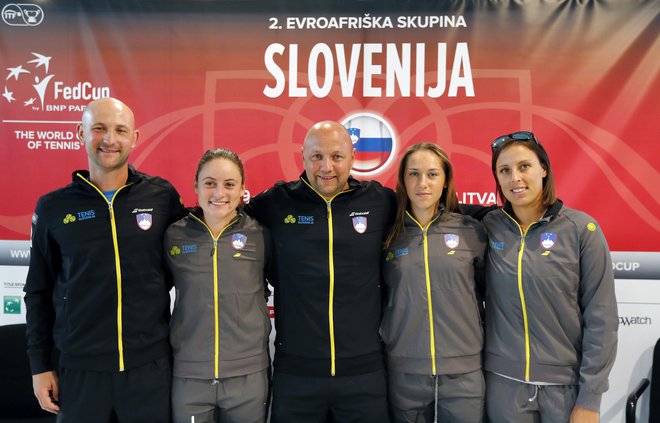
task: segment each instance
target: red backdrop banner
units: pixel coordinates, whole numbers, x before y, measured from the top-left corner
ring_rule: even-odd
[[[660,156],[657,152],[660,100],[658,25],[659,2],[454,2],[437,10],[375,2],[342,8],[333,1],[309,11],[302,3],[254,1],[231,8],[221,2],[142,2],[91,7],[84,2],[4,3],[0,25],[0,58],[2,77],[0,104],[0,181],[3,201],[0,205],[0,240],[28,239],[31,214],[39,195],[68,183],[72,170],[87,167],[86,156],[74,133],[84,105],[94,98],[109,95],[120,99],[133,108],[142,135],[130,161],[141,170],[172,180],[188,206],[195,203],[192,185],[197,160],[206,149],[223,146],[238,152],[246,165],[247,187],[254,195],[279,180],[297,179],[301,170],[300,148],[306,130],[316,121],[330,119],[353,125],[362,120],[356,177],[376,179],[393,188],[399,156],[409,145],[422,141],[436,142],[448,152],[456,169],[457,187],[461,201],[488,204],[494,202],[494,184],[490,168],[490,140],[521,129],[533,131],[550,154],[560,198],[569,206],[586,211],[599,221],[614,251],[660,251]]]

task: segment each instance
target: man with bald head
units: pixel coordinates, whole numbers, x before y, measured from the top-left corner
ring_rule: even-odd
[[[42,408],[58,415],[57,422],[169,422],[170,368],[168,333],[170,283],[162,265],[162,236],[168,225],[186,214],[177,192],[168,181],[136,171],[127,161],[139,138],[132,111],[118,99],[105,98],[90,102],[76,131],[87,152],[88,170],[74,171],[71,184],[43,196],[38,200],[32,223],[30,266],[24,291],[27,311],[28,354],[33,375],[34,392]],[[53,352],[58,352],[59,360],[53,362]]]
[[[271,230],[276,269],[269,279],[275,288],[275,324],[276,330],[272,416],[272,423],[320,422],[387,422],[386,381],[381,341],[378,332],[381,315],[380,263],[383,240],[394,216],[396,201],[393,191],[375,182],[360,182],[350,176],[355,152],[348,131],[337,122],[323,121],[314,125],[307,133],[302,149],[304,171],[298,180],[276,185],[253,199],[245,208]]]

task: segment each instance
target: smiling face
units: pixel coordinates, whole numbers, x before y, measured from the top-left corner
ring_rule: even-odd
[[[305,172],[311,186],[327,200],[347,188],[347,183],[354,160],[354,149],[349,135],[346,129],[337,122],[326,121],[318,123],[308,132],[302,149],[303,161]]]
[[[225,226],[235,215],[244,193],[244,186],[239,167],[229,159],[217,158],[205,163],[199,171],[198,177],[195,183],[195,192],[198,197],[198,203],[203,211],[204,221],[215,231]]]
[[[536,154],[523,144],[512,144],[501,151],[497,159],[495,169],[498,184],[504,196],[511,204],[516,213],[525,210],[536,211],[542,209],[543,197],[543,180],[547,175],[546,169],[541,164]]]
[[[88,105],[83,114],[82,123],[78,125],[78,137],[84,143],[88,158],[90,172],[105,173],[127,167],[127,163],[129,155],[137,143],[139,133],[135,128],[133,112],[125,105],[116,99],[106,98],[94,101]]]
[[[428,150],[420,150],[413,153],[407,158],[404,175],[404,183],[407,195],[410,202],[411,213],[416,220],[420,221],[428,221],[436,212],[445,187],[445,173],[443,169],[443,164],[439,156],[433,152]]]

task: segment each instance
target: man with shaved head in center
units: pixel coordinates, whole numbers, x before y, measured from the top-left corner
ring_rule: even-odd
[[[269,279],[275,288],[274,296],[276,333],[273,388],[272,423],[348,422],[381,423],[388,421],[385,367],[381,341],[378,332],[381,315],[381,284],[380,261],[384,238],[394,217],[396,202],[394,192],[375,181],[363,182],[350,177],[355,152],[348,131],[337,122],[323,121],[314,125],[307,133],[302,148],[303,172],[298,180],[278,184],[257,196],[245,208],[271,230],[276,269]]]
[[[35,395],[43,409],[58,415],[57,422],[169,422],[171,373],[168,333],[170,283],[163,268],[162,238],[166,227],[186,214],[177,192],[168,181],[136,171],[127,161],[139,138],[132,110],[120,101],[110,97],[92,101],[85,110],[76,132],[87,153],[88,170],[74,171],[71,184],[42,196],[38,201],[32,221],[30,266],[25,287],[28,346]],[[60,360],[52,361],[55,350]]]

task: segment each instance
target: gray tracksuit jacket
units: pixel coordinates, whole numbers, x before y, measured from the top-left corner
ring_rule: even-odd
[[[483,333],[476,296],[475,266],[483,266],[486,243],[486,236],[481,224],[470,217],[441,210],[424,229],[410,214],[406,214],[405,228],[386,250],[383,270],[385,283],[387,287],[387,301],[381,326],[381,335],[385,343],[389,370],[406,373],[432,375],[458,374],[474,371],[481,368],[481,354],[483,346]]]
[[[170,226],[165,233],[164,248],[167,258],[166,262],[172,274],[176,291],[176,299],[170,326],[170,338],[174,357],[173,376],[202,379],[216,379],[250,374],[266,368],[269,362],[267,347],[270,325],[265,296],[265,269],[269,247],[268,232],[253,219],[240,212],[216,238],[203,221],[192,213]]]
[[[576,405],[598,411],[602,394],[608,389],[608,377],[616,355],[618,319],[611,259],[606,241],[600,228],[593,218],[581,212],[563,206],[560,200],[547,210],[542,219],[522,231],[509,205],[488,214],[483,221],[489,240],[489,251],[487,264],[486,325],[486,345],[485,366],[486,370],[523,381],[580,385]]]

